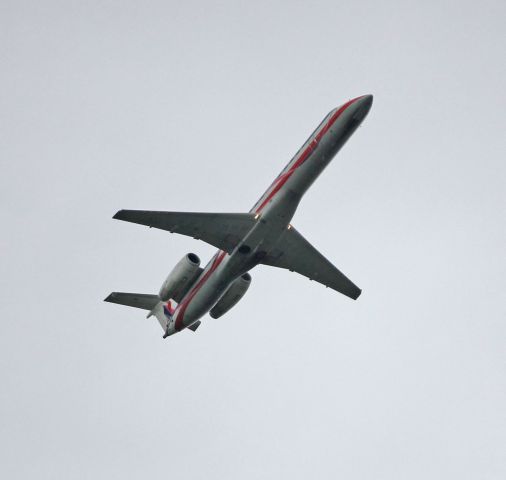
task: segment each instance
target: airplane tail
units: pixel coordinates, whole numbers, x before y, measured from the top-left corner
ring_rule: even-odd
[[[168,323],[174,311],[174,307],[170,300],[167,302],[162,302],[158,295],[120,292],[112,292],[104,301],[142,309],[149,311],[147,318],[154,315],[158,320],[164,331],[166,331]]]
[[[151,310],[160,302],[160,298],[157,295],[149,294],[129,293],[121,292],[112,292],[104,301],[112,303],[120,304],[128,306],[147,310]]]
[[[167,302],[161,301],[158,295],[120,292],[112,292],[104,301],[142,309],[149,311],[147,318],[155,316],[160,324],[165,333],[164,338],[169,335],[168,330],[168,325],[171,320],[177,305],[173,300],[168,300]],[[195,332],[202,322],[198,321],[187,327],[194,332]]]

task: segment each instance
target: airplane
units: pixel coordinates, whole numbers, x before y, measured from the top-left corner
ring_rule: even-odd
[[[164,330],[163,339],[185,329],[196,331],[201,324],[201,318],[208,313],[215,319],[225,314],[244,296],[251,283],[250,270],[259,264],[268,265],[296,272],[339,292],[352,299],[359,298],[361,290],[311,245],[290,223],[304,194],[365,118],[371,108],[373,95],[364,95],[348,101],[329,113],[248,213],[209,213],[127,210],[119,210],[112,218],[156,228],[202,240],[220,249],[203,269],[196,253],[188,253],[176,265],[163,283],[158,294],[145,294],[118,292],[111,293],[104,301],[148,310],[148,317],[155,316]]]

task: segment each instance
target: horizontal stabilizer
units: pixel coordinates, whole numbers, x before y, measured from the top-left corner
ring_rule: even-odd
[[[188,329],[192,330],[194,333],[201,324],[201,322],[199,319],[198,321],[189,326]]]
[[[120,210],[112,218],[144,225],[192,237],[210,244],[230,254],[244,236],[251,230],[255,223],[254,215],[249,213],[210,213],[176,212],[133,210]]]
[[[292,227],[286,230],[274,249],[262,261],[262,263],[268,265],[290,270],[298,273],[337,291],[353,299],[357,299],[361,293],[361,289],[357,286],[342,273],[316,249],[294,228]]]
[[[157,295],[149,294],[127,293],[121,292],[112,292],[104,301],[112,303],[120,304],[128,306],[147,310],[151,310],[160,302],[160,298]]]

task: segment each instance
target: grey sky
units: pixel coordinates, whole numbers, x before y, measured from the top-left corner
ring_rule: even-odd
[[[0,339],[0,474],[2,478],[301,479],[506,479],[505,230],[505,2],[374,2],[101,2],[5,1],[0,2],[0,221],[1,334]],[[365,92],[376,95],[370,115],[303,200],[293,222],[304,235],[364,290],[357,303],[289,272],[259,267],[252,272],[253,284],[244,299],[221,320],[206,319],[196,335],[188,331],[164,341],[158,323],[136,310],[101,302],[111,290],[155,292],[181,255],[192,250],[206,260],[214,250],[201,242],[110,219],[119,208],[203,211],[247,211],[329,110]]]

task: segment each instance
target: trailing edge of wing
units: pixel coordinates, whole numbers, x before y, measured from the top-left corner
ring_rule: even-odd
[[[170,232],[189,236],[206,242],[228,253],[232,252],[239,242],[253,226],[255,222],[254,215],[247,213],[208,213],[151,211],[137,210],[119,210],[113,218],[165,230]]]
[[[112,292],[104,301],[143,309],[147,310],[151,310],[160,302],[160,298],[157,295],[149,294],[129,293],[121,292]]]
[[[337,291],[353,299],[357,299],[361,292],[361,290],[310,244],[293,226],[291,229],[287,230],[276,246],[262,262],[264,264],[294,271]]]

